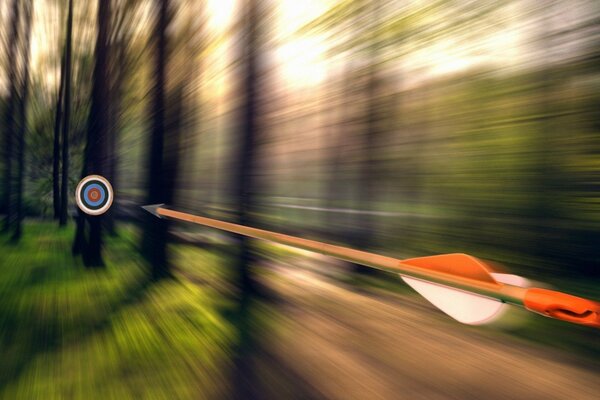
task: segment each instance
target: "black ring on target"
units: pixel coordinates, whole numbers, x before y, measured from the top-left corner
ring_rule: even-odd
[[[113,192],[112,187],[108,181],[104,177],[97,175],[89,175],[81,180],[78,185],[76,191],[76,202],[79,208],[85,213],[91,215],[99,215],[104,213],[109,209],[112,204],[113,198]]]

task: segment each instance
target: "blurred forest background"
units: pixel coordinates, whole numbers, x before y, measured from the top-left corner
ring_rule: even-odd
[[[109,269],[111,277],[82,275],[89,286],[124,275],[139,291],[177,272],[191,279],[193,268],[208,264],[227,271],[236,316],[223,319],[241,328],[233,363],[246,375],[247,329],[255,318],[246,314],[249,295],[262,292],[260,259],[275,263],[283,250],[262,248],[253,241],[143,215],[140,205],[163,203],[180,210],[405,258],[441,253],[464,252],[510,266],[509,270],[542,281],[571,282],[571,291],[598,296],[600,230],[600,6],[597,1],[305,0],[3,0],[0,4],[0,108],[2,148],[0,206],[6,240],[0,249],[4,291],[3,324],[9,330],[28,332],[38,317],[50,318],[56,326],[26,333],[20,348],[14,332],[2,339],[16,349],[0,380],[0,389],[23,396],[23,385],[9,386],[27,367],[18,354],[57,351],[70,326],[79,333],[104,327],[105,317],[82,325],[78,318],[104,309],[100,293],[82,291],[84,311],[74,317],[51,289],[51,311],[27,312],[19,285],[31,284],[16,271],[30,264],[34,282],[57,279],[47,265],[65,268],[70,264]],[[107,176],[115,190],[115,204],[104,217],[86,217],[77,211],[73,195],[78,180],[91,173]],[[112,297],[125,291],[120,285],[107,293],[107,310],[113,313]],[[589,340],[589,333],[578,328],[573,340]],[[72,305],[82,300],[69,291],[63,300]],[[229,332],[213,336],[215,349]],[[175,302],[174,288],[163,302]],[[139,253],[146,261],[132,261]],[[135,293],[127,301],[139,301]]]

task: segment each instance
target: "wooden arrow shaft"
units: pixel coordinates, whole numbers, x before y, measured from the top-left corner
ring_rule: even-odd
[[[251,237],[265,240],[319,253],[343,260],[386,271],[448,286],[515,304],[522,305],[524,300],[526,289],[506,284],[485,282],[407,264],[398,259],[368,252],[288,235],[199,216],[163,208],[157,208],[156,212],[161,216],[194,223],[227,231]]]
[[[523,306],[531,311],[550,317],[579,324],[600,328],[600,303],[559,292],[545,289],[533,288],[524,288],[492,281],[484,281],[453,273],[444,272],[429,268],[413,265],[398,259],[340,246],[231,223],[172,210],[160,207],[156,207],[156,212],[159,216],[194,223],[264,240],[291,246],[323,254],[347,261],[441,285],[495,299],[504,302]]]

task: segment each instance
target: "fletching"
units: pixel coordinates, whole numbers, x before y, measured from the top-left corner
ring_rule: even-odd
[[[404,281],[427,300],[442,311],[458,321],[467,324],[477,325],[491,322],[501,315],[507,306],[499,300],[450,287],[407,276],[400,275]],[[436,271],[489,283],[498,283],[488,264],[474,257],[465,254],[457,253],[432,256],[403,260],[402,263]]]
[[[492,272],[491,275],[496,281],[501,283],[515,286],[525,288],[531,287],[531,281],[523,277],[517,275],[511,274],[496,273]]]
[[[482,261],[470,255],[459,253],[447,254],[407,259],[402,261],[402,263],[419,267],[435,271],[489,283],[497,283],[491,274],[492,268]]]
[[[445,313],[461,323],[475,325],[485,324],[493,321],[502,314],[507,305],[498,300],[449,287],[401,275],[402,279],[417,292],[435,306]]]

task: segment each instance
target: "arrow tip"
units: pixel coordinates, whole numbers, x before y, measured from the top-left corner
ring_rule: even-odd
[[[141,206],[141,208],[142,208],[148,212],[159,218],[162,218],[158,212],[158,208],[160,208],[164,206],[164,204],[152,204],[154,205],[149,205]]]

